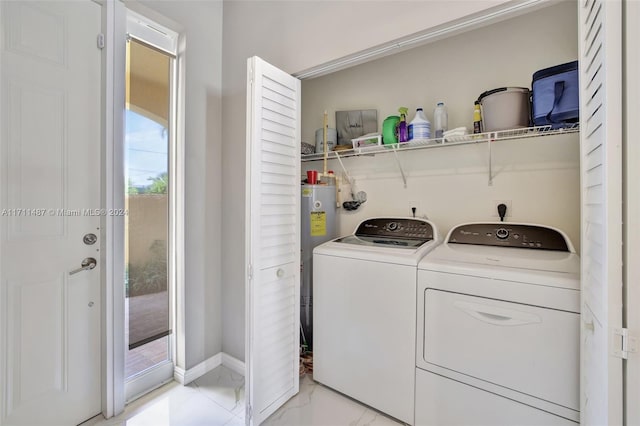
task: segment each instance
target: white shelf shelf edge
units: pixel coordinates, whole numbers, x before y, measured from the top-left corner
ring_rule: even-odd
[[[355,156],[394,153],[413,150],[449,147],[505,140],[524,139],[566,134],[579,132],[579,124],[577,123],[568,127],[553,129],[551,125],[515,129],[457,136],[443,142],[443,138],[410,141],[405,143],[391,144],[338,151],[341,158],[351,157]],[[313,153],[315,154],[301,155],[301,162],[319,161],[324,159],[324,153]],[[332,151],[327,154],[328,159],[337,159],[336,152]]]

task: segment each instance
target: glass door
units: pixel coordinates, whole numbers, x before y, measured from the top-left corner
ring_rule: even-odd
[[[171,205],[170,190],[173,183],[171,178],[172,126],[175,55],[138,36],[135,30],[142,26],[142,34],[160,27],[133,13],[129,18],[129,35],[127,43],[125,132],[125,206],[128,213],[125,220],[125,372],[128,401],[173,377],[173,363],[171,358],[172,326],[171,296],[173,283],[169,268],[172,245],[169,238]]]

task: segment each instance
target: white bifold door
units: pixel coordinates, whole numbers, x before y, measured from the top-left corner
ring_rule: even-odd
[[[622,325],[622,45],[621,41],[622,5],[621,0],[579,0],[579,37],[581,102],[580,106],[581,140],[581,186],[582,212],[581,249],[582,311],[581,345],[581,425],[613,425],[622,424],[623,395],[622,342],[619,329]]]
[[[299,391],[300,228],[300,81],[257,57],[248,59],[246,197],[246,262],[247,266],[246,295],[246,419],[246,425],[258,425]]]

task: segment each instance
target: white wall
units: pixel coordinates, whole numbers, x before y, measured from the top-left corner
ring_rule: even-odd
[[[222,245],[223,351],[239,359],[244,359],[244,284],[246,271],[244,261],[245,131],[246,85],[246,58],[257,55],[290,73],[295,73],[356,52],[504,3],[504,0],[458,0],[454,1],[434,0],[430,1],[362,1],[352,2],[330,1],[225,1],[223,15],[223,82],[222,179],[224,183],[222,203],[223,239]]]
[[[322,127],[323,111],[327,109],[330,126],[335,126],[335,110],[377,108],[379,128],[386,116],[397,115],[398,106],[410,107],[409,120],[413,118],[415,108],[423,106],[431,121],[436,102],[443,101],[448,105],[450,128],[462,126],[472,129],[473,102],[482,91],[505,86],[531,87],[532,74],[537,70],[577,59],[577,5],[567,1],[532,13],[325,76],[302,82],[302,140],[314,143],[316,129]],[[341,235],[352,232],[360,220],[374,216],[410,216],[412,204],[417,204],[419,216],[428,215],[445,233],[456,224],[466,221],[495,220],[495,199],[512,201],[511,221],[542,223],[564,229],[578,248],[580,235],[579,184],[579,151],[578,134],[567,137],[499,142],[494,144],[493,165],[497,172],[492,187],[488,185],[487,145],[438,148],[399,154],[409,179],[405,187],[392,154],[345,160],[345,165],[357,182],[357,189],[368,193],[368,201],[356,212],[339,211],[339,227]],[[322,162],[304,162],[303,169],[323,170]],[[342,172],[339,163],[334,159],[328,166],[336,172]],[[347,186],[345,199],[350,199]]]
[[[322,126],[323,111],[327,109],[330,127],[335,127],[335,110],[377,108],[379,128],[386,116],[398,114],[398,106],[409,107],[409,121],[414,117],[416,107],[423,107],[429,119],[433,120],[433,110],[438,101],[445,101],[449,111],[449,127],[467,126],[472,129],[473,103],[483,91],[506,86],[531,87],[532,74],[537,70],[577,59],[577,7],[575,1],[565,1],[560,4],[492,25],[445,39],[322,77],[302,81],[302,140],[315,144],[314,131]]]
[[[221,209],[222,192],[221,183],[222,140],[221,136],[222,38],[222,14],[223,5],[222,1],[158,0],[143,0],[143,5],[171,19],[159,22],[182,32],[186,35],[185,68],[186,72],[185,113],[185,220],[186,224],[185,252],[178,255],[185,257],[185,360],[177,360],[181,367],[188,369],[220,352],[222,348],[221,241],[222,214]]]

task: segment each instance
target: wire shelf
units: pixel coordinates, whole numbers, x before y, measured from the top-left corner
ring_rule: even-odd
[[[540,126],[474,134],[455,136],[448,138],[440,138],[413,140],[403,143],[369,146],[360,148],[337,151],[332,151],[327,154],[328,159],[342,158],[363,155],[370,155],[421,149],[439,148],[446,147],[474,144],[492,141],[508,140],[552,136],[579,132],[579,122],[565,127],[555,129],[552,125]],[[305,162],[310,161],[324,160],[324,153],[313,153],[315,154],[301,155],[301,161]]]

